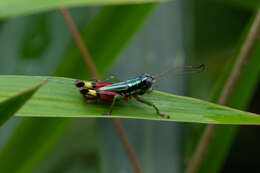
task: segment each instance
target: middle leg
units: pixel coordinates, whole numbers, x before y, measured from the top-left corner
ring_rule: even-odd
[[[114,96],[112,103],[110,107],[110,108],[109,112],[102,113],[105,115],[111,115],[112,113],[112,111],[116,102],[117,101],[122,99],[124,97],[122,95],[118,94]]]

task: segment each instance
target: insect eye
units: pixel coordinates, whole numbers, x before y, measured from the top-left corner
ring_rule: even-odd
[[[83,81],[79,80],[78,79],[75,83],[76,87],[78,87],[79,88],[84,86],[85,84]]]
[[[152,85],[152,78],[148,78],[145,82],[147,87],[150,88]]]

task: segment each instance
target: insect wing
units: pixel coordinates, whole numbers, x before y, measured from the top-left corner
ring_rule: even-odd
[[[110,85],[99,88],[100,91],[113,91],[118,92],[127,90],[129,87],[128,82],[119,82],[121,83],[117,83]]]

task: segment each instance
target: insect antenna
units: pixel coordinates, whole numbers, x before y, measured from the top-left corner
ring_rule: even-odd
[[[176,74],[173,76],[181,76],[187,74],[192,74],[199,73],[203,71],[204,71],[205,67],[205,66],[206,65],[202,64],[198,66],[178,66],[174,67],[171,69],[158,75],[154,76],[153,75],[153,79],[156,79],[157,82],[160,77],[160,80],[164,78],[162,77],[168,77],[167,75],[171,72],[172,72],[179,69],[185,70],[189,70],[189,71],[181,73]]]

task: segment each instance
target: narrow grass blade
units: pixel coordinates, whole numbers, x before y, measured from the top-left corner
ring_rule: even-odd
[[[154,2],[161,2],[165,0],[101,0],[97,1],[93,0],[64,0],[56,1],[36,0],[23,0],[17,1],[9,0],[5,1],[3,0],[1,1],[0,2],[0,18],[4,18],[17,16],[35,13],[50,10],[56,9],[62,7],[74,7],[92,5],[114,5],[118,4],[121,5],[126,4],[124,5],[131,4],[136,4]]]
[[[202,164],[200,168],[199,173],[205,173],[209,172],[209,171],[213,173],[217,172],[221,172],[221,167],[225,159],[234,138],[237,132],[238,126],[222,126],[217,126],[216,132],[208,151],[203,160]],[[247,106],[250,102],[251,97],[252,97],[255,90],[259,81],[260,71],[260,58],[259,60],[260,52],[260,42],[253,53],[249,63],[244,71],[242,76],[228,104],[230,106],[239,109],[246,110]],[[236,59],[238,51],[240,50],[244,40],[249,28],[252,26],[250,22],[241,38],[240,42],[231,62],[229,63],[227,67],[223,73],[222,78],[217,82],[218,86],[215,92],[215,96],[212,100],[215,102],[217,101],[225,82],[226,82],[228,76]]]
[[[29,101],[17,114],[19,116],[32,117],[103,117],[112,118],[110,117],[125,118],[145,119],[154,120],[173,121],[188,122],[209,123],[220,124],[260,124],[260,117],[255,114],[238,110],[191,98],[181,96],[177,96],[161,92],[156,91],[152,94],[146,94],[145,98],[154,102],[162,112],[171,116],[170,119],[163,118],[155,114],[155,112],[152,108],[132,100],[128,102],[122,102],[116,106],[111,116],[104,116],[101,114],[109,109],[110,103],[88,104],[85,103],[78,90],[74,85],[75,79],[63,78],[56,78],[54,78],[37,93],[34,98]],[[0,85],[0,100],[4,99],[6,96],[11,95],[15,92],[17,88],[22,89],[30,86],[42,80],[46,79],[46,77],[20,76],[0,76],[0,82],[7,81],[8,85]]]
[[[82,38],[84,38],[90,54],[93,58],[93,60],[100,74],[103,75],[108,71],[109,67],[113,64],[120,53],[140,27],[141,27],[145,20],[155,7],[157,5],[154,3],[150,4],[140,5],[116,6],[110,6],[104,7],[82,33]],[[74,44],[72,44],[64,59],[58,68],[55,74],[57,76],[61,75],[63,76],[75,78],[85,78],[90,77],[87,69],[79,51],[78,47]],[[105,27],[106,32],[103,31]]]
[[[46,119],[38,118],[27,118],[26,121],[22,121],[22,122],[15,131],[8,142],[5,146],[0,153],[0,168],[1,172],[16,173],[28,173],[33,172],[38,165],[42,158],[51,148],[55,143],[57,138],[62,134],[63,130],[67,126],[69,122],[69,118],[60,121],[60,118],[44,118]],[[55,129],[55,131],[50,131],[51,129]],[[45,139],[45,141],[42,140]]]
[[[18,94],[15,95],[10,97],[6,98],[6,100],[1,101],[0,104],[0,127],[10,118],[32,97],[39,88],[45,84],[45,82],[34,87],[23,91]],[[7,84],[8,86],[8,83]]]

